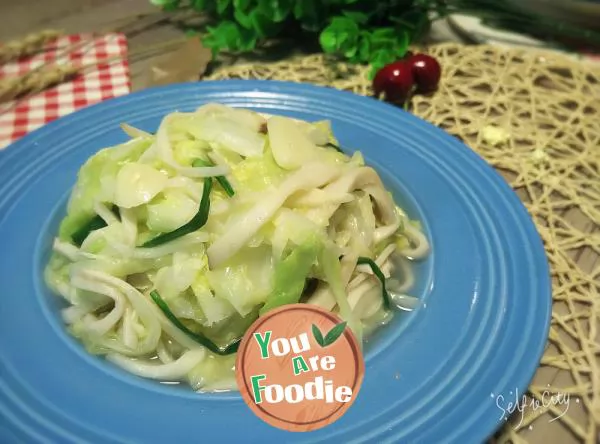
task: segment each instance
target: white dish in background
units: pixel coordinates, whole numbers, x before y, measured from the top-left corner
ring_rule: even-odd
[[[481,19],[476,17],[458,14],[455,14],[448,17],[447,22],[451,29],[462,37],[472,42],[480,44],[487,44],[504,48],[513,48],[517,47],[532,48],[560,53],[571,57],[581,61],[596,63],[600,63],[600,56],[589,54],[585,54],[570,52],[550,46],[547,42],[519,33],[493,28],[484,24]]]

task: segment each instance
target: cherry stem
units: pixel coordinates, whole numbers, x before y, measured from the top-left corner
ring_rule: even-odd
[[[403,104],[402,108],[406,111],[409,112],[409,108],[410,102],[417,88],[415,87],[417,86],[413,86],[408,94],[406,99]]]

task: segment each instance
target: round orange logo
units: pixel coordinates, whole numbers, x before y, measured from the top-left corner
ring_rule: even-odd
[[[364,361],[359,345],[349,327],[337,316],[316,306],[304,304],[292,304],[269,312],[254,323],[245,334],[238,351],[236,366],[236,375],[239,389],[245,402],[258,417],[273,426],[290,431],[309,431],[321,428],[339,419],[356,399],[364,374]]]

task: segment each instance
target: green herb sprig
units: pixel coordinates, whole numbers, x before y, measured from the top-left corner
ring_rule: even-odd
[[[558,20],[554,20],[526,10],[516,2],[492,0],[217,0],[149,0],[154,4],[166,10],[192,10],[212,19],[211,24],[197,30],[203,34],[203,44],[212,50],[215,57],[220,51],[249,52],[273,38],[291,37],[296,41],[318,41],[324,53],[336,55],[352,63],[371,64],[371,76],[380,68],[404,56],[410,44],[418,42],[430,27],[433,21],[454,14],[463,14],[482,18],[489,25],[545,37],[556,37],[580,40],[592,45],[600,45],[600,32]]]

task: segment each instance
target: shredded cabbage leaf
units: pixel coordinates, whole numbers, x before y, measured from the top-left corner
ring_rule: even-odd
[[[430,246],[421,226],[397,206],[375,170],[367,166],[361,152],[342,152],[329,121],[309,122],[208,103],[193,112],[167,114],[153,135],[123,123],[122,127],[131,140],[96,152],[80,169],[43,276],[49,288],[68,303],[62,314],[69,330],[92,353],[104,355],[112,362],[139,376],[153,379],[187,382],[195,391],[235,390],[235,357],[225,345],[236,343],[255,319],[278,307],[298,303],[316,304],[343,317],[358,339],[392,316],[382,303],[381,292],[383,282],[393,303],[406,310],[417,308],[418,300],[408,294],[414,281],[411,262],[426,257]],[[360,257],[371,259],[372,268],[361,264]],[[216,348],[207,347],[198,338],[214,343]],[[159,300],[151,298],[151,291],[161,295]],[[206,209],[209,218],[199,216]]]

